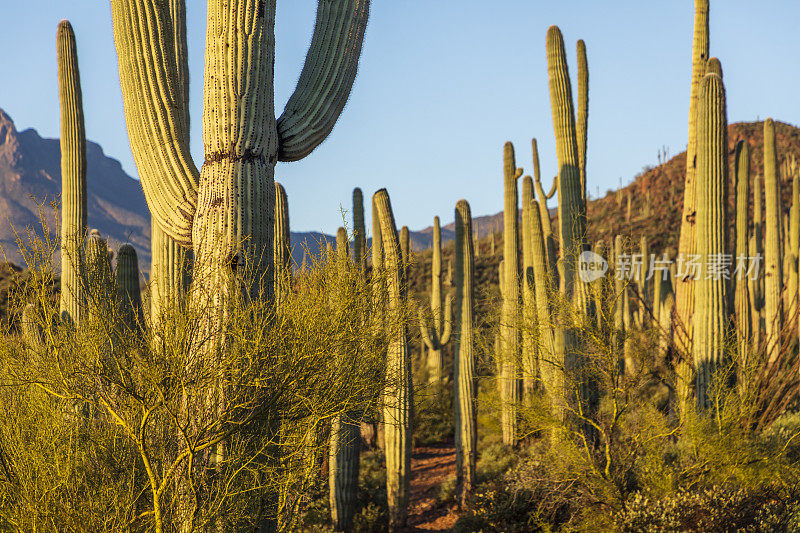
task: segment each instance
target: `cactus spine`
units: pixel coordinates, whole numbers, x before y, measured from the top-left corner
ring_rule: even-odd
[[[780,184],[777,171],[777,159],[775,139],[774,122],[770,117],[764,123],[764,165],[765,209],[764,248],[765,262],[764,318],[766,327],[766,349],[767,359],[770,364],[777,360],[780,343],[780,332],[782,328],[782,310],[781,293],[782,275],[781,252],[781,230],[780,226],[781,212]]]
[[[405,281],[403,277],[402,260],[396,226],[388,194],[385,189],[380,189],[373,197],[378,212],[384,249],[387,299],[386,332],[389,340],[386,368],[387,385],[383,397],[383,408],[385,428],[385,449],[387,473],[387,490],[391,531],[403,528],[406,519],[410,470],[412,386],[411,379],[411,364],[407,343],[407,333],[402,309],[405,298]]]
[[[582,201],[585,203],[587,199],[586,190],[586,151],[587,139],[588,105],[589,99],[588,95],[589,83],[588,63],[587,60],[585,43],[582,39],[577,41],[577,68],[578,83],[577,116],[576,126],[577,134],[577,143],[580,177],[582,193]]]
[[[125,323],[131,327],[142,323],[142,307],[138,261],[136,250],[129,244],[124,244],[118,248],[115,278],[116,276],[116,283],[117,299],[121,308],[121,316]]]
[[[457,202],[455,214],[455,316],[458,320],[459,326],[455,341],[454,383],[455,439],[458,495],[462,506],[466,503],[475,482],[477,429],[474,369],[475,365],[473,329],[474,275],[474,259],[471,227],[472,223],[470,205],[463,199]]]
[[[360,439],[360,426],[355,412],[349,411],[332,419],[329,455],[329,491],[332,520],[335,531],[349,531],[352,526],[353,517],[356,509],[359,467]],[[336,253],[336,266],[340,283],[346,283],[350,262],[347,231],[341,227],[337,230]]]
[[[64,20],[59,23],[57,33],[58,79],[61,114],[61,135],[60,139],[62,192],[61,239],[62,272],[61,279],[60,314],[67,323],[78,324],[81,319],[81,308],[83,304],[83,288],[81,280],[83,245],[86,233],[87,210],[86,197],[86,142],[80,78],[74,31],[69,22]]]
[[[508,141],[504,147],[504,232],[503,281],[501,285],[502,305],[500,331],[501,348],[500,397],[502,403],[501,412],[501,424],[504,444],[511,445],[516,444],[517,434],[517,404],[519,400],[519,364],[520,352],[519,325],[520,314],[518,234],[518,209],[517,182],[523,171],[516,167],[513,145]]]
[[[533,185],[531,176],[524,176],[522,184],[522,245],[523,255],[522,278],[522,317],[523,321],[522,334],[522,349],[521,354],[523,385],[523,394],[526,401],[532,400],[535,390],[535,386],[538,376],[536,356],[536,332],[534,326],[536,322],[536,311],[535,282],[533,278],[533,234],[532,236],[533,226],[532,216],[539,216],[537,205],[533,205]]]
[[[736,204],[735,261],[745,268],[738,270],[734,280],[735,286],[735,292],[734,297],[738,354],[739,358],[738,363],[742,370],[748,365],[747,356],[751,349],[752,330],[751,307],[751,298],[747,279],[748,255],[750,180],[750,161],[749,146],[745,141],[739,140],[735,147],[734,174],[736,181]]]
[[[429,383],[433,385],[441,383],[443,376],[443,368],[444,364],[442,349],[450,340],[451,336],[453,316],[452,309],[452,300],[448,297],[445,309],[442,308],[442,265],[440,221],[438,215],[434,219],[433,238],[432,275],[431,282],[430,305],[432,316],[432,324],[429,325],[424,316],[422,309],[418,309],[421,336],[428,349],[428,355],[427,362]]]
[[[716,263],[719,267],[719,258],[727,252],[726,239],[727,173],[727,123],[725,93],[722,81],[717,74],[707,74],[701,81],[698,106],[696,198],[697,206],[697,234],[704,237],[696,240],[696,250],[704,272],[696,279],[694,311],[695,337],[692,344],[695,369],[696,401],[699,409],[705,408],[708,402],[707,393],[713,372],[723,360],[729,308],[728,281],[711,267]]]
[[[291,277],[292,273],[291,266],[291,240],[289,214],[288,198],[284,188],[280,183],[275,182],[275,226],[273,240],[275,298],[276,305],[280,305],[286,298],[291,288]]]
[[[696,192],[695,177],[697,162],[697,117],[699,86],[704,75],[709,52],[709,0],[695,0],[694,33],[692,55],[692,78],[690,92],[690,104],[688,124],[687,164],[684,194],[684,199],[679,242],[679,257],[687,258],[695,252],[696,229],[695,225],[696,215],[695,196]],[[676,305],[677,317],[681,324],[676,329],[676,345],[685,353],[691,353],[694,295],[694,280],[685,275],[682,279],[676,281]]]

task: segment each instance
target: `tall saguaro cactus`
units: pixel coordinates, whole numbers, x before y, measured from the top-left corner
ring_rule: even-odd
[[[412,388],[411,377],[411,363],[407,343],[407,334],[403,311],[405,285],[399,239],[388,193],[385,189],[380,189],[373,197],[379,217],[384,250],[387,299],[386,331],[389,343],[386,364],[387,384],[383,398],[383,405],[385,429],[385,449],[387,473],[387,490],[391,531],[398,531],[404,526],[407,514],[408,492],[410,472]]]
[[[537,340],[536,330],[532,326],[537,323],[535,285],[533,274],[533,224],[532,217],[539,217],[538,207],[534,204],[533,195],[533,185],[531,176],[524,176],[522,186],[522,249],[523,253],[522,270],[522,316],[523,320],[521,357],[523,384],[523,392],[526,403],[533,398],[538,372],[536,356]]]
[[[753,183],[753,231],[748,246],[749,257],[764,259],[763,236],[763,178],[759,175],[755,175]],[[764,298],[764,289],[765,281],[763,275],[753,276],[748,280],[751,297],[751,315],[753,342],[753,350],[757,351],[761,343],[762,321]],[[763,271],[763,267],[759,270]]]
[[[441,383],[444,363],[442,350],[450,341],[451,337],[453,317],[452,308],[452,300],[447,297],[446,308],[442,309],[442,271],[441,234],[439,217],[435,216],[433,232],[431,289],[430,296],[430,305],[432,316],[432,324],[429,325],[424,316],[422,309],[418,310],[421,336],[428,349],[428,355],[427,360],[429,383],[433,385]]]
[[[519,400],[519,370],[520,344],[519,331],[520,307],[518,233],[518,208],[517,181],[522,173],[522,169],[517,169],[513,145],[508,141],[504,147],[504,232],[503,281],[501,285],[502,305],[500,329],[501,355],[501,369],[499,379],[501,405],[501,424],[504,444],[511,445],[516,444],[517,434],[517,404]]]
[[[680,257],[686,258],[695,253],[696,232],[695,177],[697,162],[697,114],[700,82],[704,75],[709,55],[709,0],[695,0],[694,31],[692,54],[692,73],[690,95],[688,140],[686,162],[687,166],[686,171],[683,208],[678,253]],[[694,307],[694,280],[686,274],[682,279],[676,280],[676,313],[681,325],[675,328],[677,346],[686,353],[691,352],[693,315]]]
[[[577,118],[576,124],[577,136],[577,143],[581,186],[582,190],[582,199],[584,203],[587,201],[586,184],[586,150],[587,140],[589,89],[589,80],[588,65],[585,42],[582,39],[577,41],[577,63],[578,67],[577,71],[578,81]]]
[[[782,328],[782,304],[781,300],[782,278],[781,243],[781,207],[780,184],[777,168],[777,159],[774,124],[773,119],[769,118],[764,121],[764,169],[765,205],[764,252],[765,256],[764,267],[765,284],[764,299],[764,318],[766,326],[766,353],[768,362],[772,364],[777,358],[780,345],[780,332]]]
[[[193,246],[195,256],[194,279],[199,309],[204,310],[204,329],[208,332],[205,350],[210,355],[225,343],[222,308],[232,287],[258,299],[270,296],[273,288],[274,167],[278,161],[296,161],[308,155],[330,134],[347,100],[355,78],[369,10],[369,0],[319,1],[313,38],[296,88],[280,118],[275,119],[273,78],[275,47],[274,31],[276,0],[208,0],[202,119],[204,160],[199,171],[189,151],[185,0],[112,0],[111,6],[122,93],[131,146],[150,211],[161,229],[180,244]],[[193,493],[179,488],[178,521],[181,532],[192,528]],[[246,287],[233,286],[234,270],[242,264],[253,273]],[[193,472],[202,477],[206,469],[201,463]]]
[[[469,204],[464,199],[457,201],[455,213],[455,315],[459,324],[455,340],[454,387],[455,439],[457,474],[457,487],[461,504],[466,504],[475,482],[477,429],[477,409],[475,395],[475,366],[473,326],[474,282],[474,256],[472,238],[472,218]]]
[[[356,507],[359,469],[360,437],[360,426],[355,412],[349,411],[334,418],[331,424],[331,431],[329,455],[329,491],[332,520],[335,531],[350,531]],[[340,283],[345,282],[350,264],[350,257],[346,230],[341,227],[337,230],[336,251],[336,265]]]
[[[734,161],[735,167],[734,176],[736,180],[736,204],[735,261],[743,263],[745,267],[749,266],[748,249],[749,222],[750,176],[750,161],[749,144],[745,141],[741,140],[736,143]],[[751,350],[752,331],[751,306],[751,296],[748,284],[747,268],[738,271],[735,280],[735,292],[734,296],[737,342],[740,368],[745,368],[748,363],[747,357]]]
[[[61,225],[61,253],[62,263],[60,309],[61,318],[72,324],[80,323],[83,291],[80,278],[83,250],[83,244],[86,234],[87,206],[86,201],[86,142],[81,88],[75,37],[72,27],[68,21],[64,20],[59,23],[57,33],[58,79],[61,114],[61,135],[60,140],[61,160],[62,198]]]
[[[353,260],[356,266],[363,271],[366,266],[366,238],[364,214],[363,195],[361,189],[357,187],[353,191]]]
[[[705,76],[700,84],[698,115],[696,196],[697,208],[697,234],[703,237],[696,240],[696,250],[704,272],[696,281],[694,313],[695,335],[692,346],[696,372],[696,399],[698,408],[703,409],[708,401],[707,392],[713,372],[723,360],[728,321],[729,298],[728,281],[716,268],[720,266],[717,259],[727,253],[726,237],[727,175],[727,123],[725,93],[722,81],[718,75],[712,73]]]

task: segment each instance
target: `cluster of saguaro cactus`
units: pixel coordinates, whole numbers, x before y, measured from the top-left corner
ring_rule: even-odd
[[[450,341],[453,321],[452,298],[447,297],[444,309],[442,305],[442,294],[443,290],[442,275],[441,231],[438,215],[434,220],[433,234],[431,287],[430,294],[430,307],[433,321],[429,323],[426,319],[422,309],[418,310],[421,336],[428,350],[427,364],[429,384],[440,384],[443,378],[444,359],[442,350]]]

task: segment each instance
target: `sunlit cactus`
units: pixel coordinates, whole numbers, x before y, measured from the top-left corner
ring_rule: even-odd
[[[765,279],[763,272],[764,246],[763,223],[763,195],[764,187],[762,175],[755,175],[753,182],[753,230],[748,243],[748,252],[750,257],[761,258],[761,263],[758,276],[750,276],[748,282],[751,298],[751,319],[752,325],[751,329],[753,340],[752,350],[756,352],[759,348],[764,327],[763,322]]]
[[[736,143],[734,163],[735,167],[733,175],[736,181],[735,262],[741,262],[744,268],[738,271],[734,280],[735,288],[734,298],[738,355],[738,363],[740,368],[746,368],[748,361],[748,355],[751,351],[752,330],[751,307],[751,297],[748,283],[747,268],[749,264],[748,252],[749,230],[750,172],[750,159],[749,144],[741,140]]]
[[[458,329],[455,335],[454,386],[455,434],[457,489],[460,503],[465,506],[472,491],[476,473],[477,413],[475,390],[474,317],[473,313],[474,297],[474,259],[471,227],[472,223],[470,205],[463,199],[457,202],[455,212],[455,309],[454,316],[458,323]]]
[[[440,221],[438,216],[434,218],[432,256],[432,266],[430,300],[430,305],[432,320],[430,324],[422,310],[418,309],[421,336],[428,349],[427,363],[429,383],[434,385],[442,382],[444,363],[442,350],[450,341],[453,321],[452,302],[451,298],[447,298],[446,307],[442,307],[443,299],[441,239]]]
[[[781,207],[780,184],[777,168],[777,157],[774,124],[773,119],[769,118],[764,121],[764,176],[765,198],[764,251],[764,275],[765,279],[764,302],[764,316],[766,331],[766,352],[769,364],[777,359],[780,346],[780,332],[783,326],[781,293],[782,287],[781,230]]]
[[[364,211],[363,195],[360,188],[354,188],[353,193],[353,246],[352,254],[355,265],[363,271],[366,267],[366,237]]]
[[[578,81],[577,114],[576,124],[578,157],[583,202],[587,202],[586,183],[586,155],[588,116],[589,88],[589,80],[588,65],[585,42],[582,39],[577,41],[577,73]]]
[[[280,305],[286,298],[291,288],[292,265],[291,248],[291,239],[289,213],[288,198],[284,188],[280,183],[275,182],[275,225],[273,238],[274,276],[274,291],[276,304]]]
[[[535,281],[533,277],[533,224],[532,217],[539,217],[538,206],[534,204],[533,195],[533,179],[529,176],[524,176],[522,184],[522,249],[523,253],[521,285],[522,289],[522,330],[521,359],[523,386],[523,396],[526,402],[530,401],[533,397],[538,376],[538,366],[536,358],[537,338],[535,325],[537,321],[535,289]]]
[[[351,529],[357,502],[360,451],[360,426],[355,411],[349,411],[335,417],[331,423],[331,429],[329,455],[329,492],[332,522],[336,531],[347,531]],[[336,249],[336,266],[339,283],[346,283],[348,271],[351,267],[347,232],[341,227],[337,230]]]
[[[695,282],[693,358],[695,366],[695,391],[698,409],[706,408],[708,400],[708,391],[714,371],[723,362],[729,315],[729,283],[725,276],[718,272],[719,266],[718,258],[727,253],[726,227],[728,166],[727,159],[727,119],[724,85],[717,74],[707,74],[701,82],[697,121],[697,154],[698,158],[696,180],[697,233],[696,250],[703,271]]]
[[[547,207],[547,200],[554,196],[557,191],[558,181],[558,176],[555,177],[550,191],[545,193],[541,182],[540,165],[537,139],[532,139],[532,145],[534,180],[534,184],[536,188],[536,193],[539,199],[537,203],[539,209],[548,263],[548,268],[555,269],[555,257],[556,253],[551,221],[549,211]]]
[[[69,22],[64,20],[59,23],[57,33],[58,79],[61,114],[61,135],[60,139],[62,194],[61,205],[61,257],[62,263],[60,301],[60,312],[62,319],[71,324],[79,324],[84,303],[81,279],[83,255],[83,245],[86,234],[87,208],[86,163],[86,142],[80,78],[74,31]]]
[[[692,71],[688,126],[688,140],[686,156],[686,174],[678,253],[680,257],[688,257],[695,254],[696,228],[696,214],[695,195],[696,191],[695,176],[697,164],[697,118],[700,81],[704,77],[709,55],[709,0],[695,0],[694,31],[692,54]],[[676,317],[680,324],[675,329],[675,340],[679,349],[686,353],[691,353],[694,301],[694,280],[687,275],[676,281]]]
[[[502,306],[500,322],[500,372],[498,381],[501,403],[501,423],[504,445],[515,445],[517,438],[517,412],[520,393],[520,332],[519,328],[520,312],[520,302],[518,238],[518,207],[517,182],[523,171],[516,167],[513,145],[508,141],[504,147],[504,249],[501,286]]]
[[[384,250],[387,302],[385,327],[389,344],[387,353],[386,372],[387,383],[383,397],[383,420],[385,428],[385,450],[387,474],[387,491],[389,508],[390,526],[391,531],[400,530],[406,523],[410,471],[412,389],[411,372],[411,362],[408,349],[408,337],[404,318],[405,284],[400,246],[395,221],[387,191],[381,188],[373,197],[378,213]]]

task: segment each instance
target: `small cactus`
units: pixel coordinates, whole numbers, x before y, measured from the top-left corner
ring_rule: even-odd
[[[280,305],[286,298],[291,289],[292,261],[288,198],[284,188],[280,183],[275,182],[275,226],[273,235],[274,279],[274,292],[276,305]]]
[[[364,214],[363,195],[360,188],[354,188],[353,193],[353,261],[357,267],[364,271],[366,267],[366,238]]]
[[[116,282],[117,300],[120,306],[121,317],[125,324],[132,328],[142,323],[143,319],[138,260],[136,250],[129,244],[123,244],[118,250],[115,276]]]

